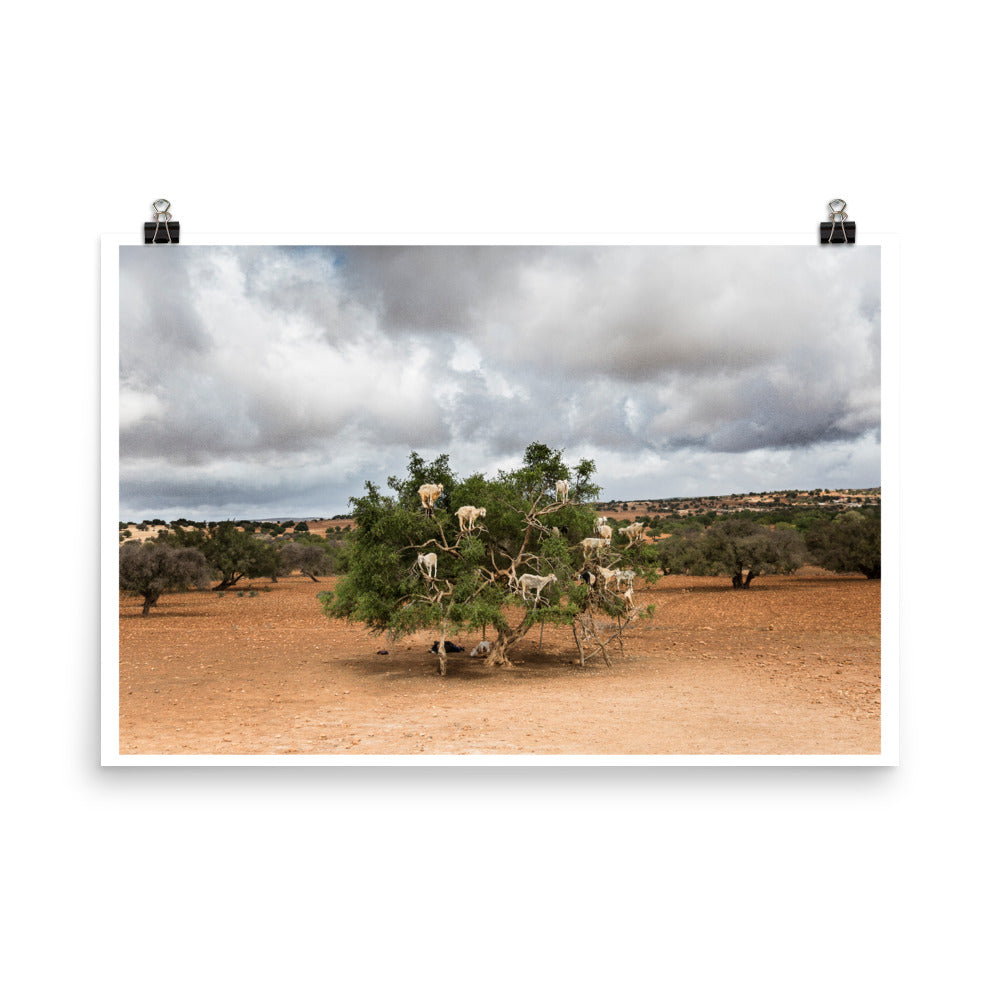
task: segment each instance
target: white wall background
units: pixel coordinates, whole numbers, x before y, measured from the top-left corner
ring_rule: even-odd
[[[984,637],[996,597],[984,580],[998,549],[989,533],[995,367],[995,40],[983,4],[744,3],[201,3],[24,4],[4,14],[3,285],[7,538],[14,544],[2,581],[8,640],[4,661],[5,976],[14,997],[517,996],[871,997],[984,993],[996,887],[992,711],[998,658]],[[154,197],[170,197],[184,232],[269,231],[814,231],[829,197],[843,196],[862,231],[900,233],[902,250],[903,390],[902,766],[897,769],[444,770],[98,768],[98,234],[139,228]]]

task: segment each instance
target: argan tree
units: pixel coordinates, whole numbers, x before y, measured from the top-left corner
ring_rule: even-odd
[[[209,567],[203,554],[195,548],[179,548],[173,545],[150,542],[127,542],[119,549],[119,585],[121,591],[139,596],[144,599],[142,615],[147,616],[162,594],[166,592],[206,586],[210,579]]]
[[[244,578],[264,577],[273,578],[278,570],[279,553],[274,545],[269,544],[255,535],[241,531],[232,520],[210,525],[198,543],[216,577],[221,577],[221,581],[213,589],[222,591],[231,587]]]
[[[673,535],[659,545],[663,567],[668,572],[707,576],[723,574],[730,576],[734,588],[747,589],[754,578],[763,574],[792,572],[805,563],[806,549],[800,535],[794,529],[766,526],[745,517],[717,519],[709,527],[702,529],[694,528]]]
[[[642,544],[603,550],[585,559],[581,540],[594,534],[595,512],[591,504],[600,491],[593,482],[594,462],[584,459],[570,469],[559,452],[537,442],[526,448],[521,466],[489,477],[477,472],[461,480],[452,471],[446,454],[429,463],[412,452],[406,475],[390,477],[388,484],[396,496],[385,495],[370,481],[363,496],[352,498],[355,526],[349,546],[349,571],[334,591],[318,595],[327,615],[363,622],[377,633],[389,633],[393,638],[429,628],[439,632],[439,672],[446,673],[445,637],[466,630],[492,635],[488,666],[508,664],[510,651],[537,624],[571,624],[594,608],[592,588],[575,578],[587,563],[655,573],[655,554]],[[602,597],[601,610],[605,615],[630,615],[632,607],[612,589]],[[431,511],[421,508],[418,491],[422,483],[440,483],[444,490]],[[456,511],[465,505],[486,510],[469,529],[459,530]],[[570,484],[568,500],[557,499],[555,485],[560,479]],[[547,580],[537,588],[522,586],[525,574]],[[417,557],[435,556],[433,568]]]
[[[288,573],[296,569],[317,583],[319,575],[328,575],[334,571],[334,562],[332,549],[323,541],[317,540],[318,544],[306,544],[299,542],[290,542],[280,546],[279,553],[281,570]]]
[[[821,567],[839,572],[861,572],[869,579],[881,579],[881,549],[880,510],[876,509],[870,513],[852,510],[839,514],[831,521],[815,525],[805,536],[810,555]]]

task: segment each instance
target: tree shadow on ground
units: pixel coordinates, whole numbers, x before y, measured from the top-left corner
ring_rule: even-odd
[[[469,657],[467,651],[448,655],[447,676],[440,679],[446,682],[451,680],[497,682],[514,679],[543,679],[573,675],[578,676],[600,673],[600,668],[594,662],[581,667],[577,656],[571,656],[568,651],[550,653],[524,650],[521,656],[515,649],[512,665],[497,668],[485,666],[485,659]],[[349,663],[341,664],[360,676],[379,679],[389,683],[404,683],[424,676],[438,678],[436,654],[412,650],[384,656],[373,654],[363,659],[351,659]]]

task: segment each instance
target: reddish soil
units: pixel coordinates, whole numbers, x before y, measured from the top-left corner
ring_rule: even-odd
[[[293,578],[261,586],[255,597],[238,591],[170,594],[143,620],[137,598],[124,598],[120,606],[120,749],[122,754],[877,754],[880,750],[880,585],[876,580],[819,575],[761,578],[746,591],[736,591],[722,578],[666,578],[635,596],[656,605],[656,614],[625,635],[625,655],[614,656],[609,669],[598,656],[581,669],[570,629],[546,626],[541,654],[536,629],[513,652],[513,667],[495,671],[464,653],[449,656],[448,677],[439,677],[427,633],[398,642],[387,657],[376,653],[389,643],[358,626],[324,618],[315,595],[335,582]],[[470,635],[455,639],[470,651],[479,637]]]

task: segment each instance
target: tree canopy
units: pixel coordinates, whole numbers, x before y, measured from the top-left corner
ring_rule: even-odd
[[[588,458],[567,466],[561,451],[536,442],[527,447],[520,465],[490,477],[478,472],[461,479],[451,468],[448,454],[429,462],[411,452],[406,474],[388,478],[395,496],[385,495],[369,481],[363,496],[351,498],[356,526],[349,547],[349,571],[334,591],[319,595],[326,614],[363,622],[376,632],[397,636],[425,629],[439,630],[439,670],[446,672],[445,636],[464,630],[491,630],[494,636],[487,664],[509,663],[508,652],[536,624],[574,624],[581,615],[595,611],[595,590],[577,576],[586,567],[619,568],[649,575],[657,570],[652,547],[619,540],[617,544],[585,552],[582,541],[595,535],[596,466]],[[633,612],[631,592],[603,587],[597,602],[603,615],[629,615]],[[443,491],[431,510],[422,508],[419,491],[423,484],[440,484]],[[480,511],[471,526],[460,527],[457,516],[462,506]],[[569,484],[566,498],[556,495],[559,482]]]
[[[233,521],[225,521],[209,527],[199,543],[200,548],[217,576],[221,576],[221,582],[213,589],[222,590],[232,587],[243,578],[264,577],[274,577],[279,570],[279,554],[276,547],[253,534],[240,530]]]
[[[205,557],[199,550],[189,547],[179,547],[151,542],[127,542],[119,549],[119,585],[122,592],[135,594],[144,598],[142,616],[148,616],[150,608],[155,605],[162,594],[168,591],[204,586],[209,582],[209,568]]]
[[[660,544],[663,567],[667,572],[697,575],[730,574],[734,588],[748,588],[752,579],[765,573],[788,573],[803,565],[806,553],[805,546],[798,532],[791,528],[769,527],[745,518],[717,519],[710,527],[689,529],[675,534]]]
[[[806,540],[811,556],[824,568],[840,572],[861,572],[869,579],[881,579],[881,547],[880,514],[878,510],[868,513],[852,510],[837,515],[833,520],[815,525],[806,535]]]

